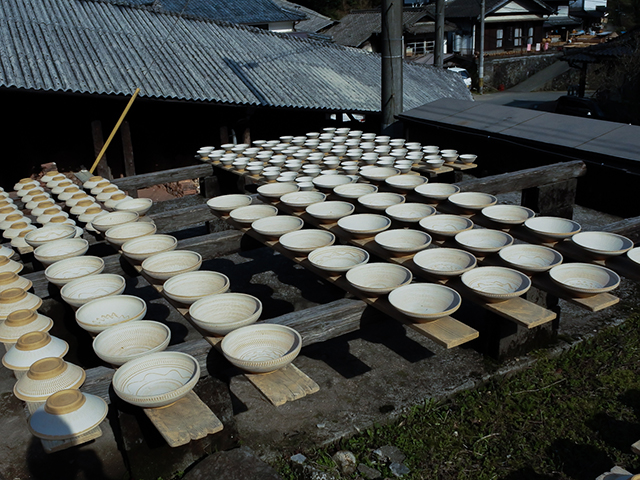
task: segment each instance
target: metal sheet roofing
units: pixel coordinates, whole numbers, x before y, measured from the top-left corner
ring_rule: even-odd
[[[307,18],[295,24],[295,31],[302,32],[316,33],[336,23],[336,21],[304,6],[284,0],[274,0],[282,9],[305,16]]]
[[[349,112],[378,112],[380,108],[380,56],[358,50],[311,40],[294,38],[253,28],[153,12],[148,9],[120,6],[106,2],[67,0],[1,0],[0,5],[0,86],[24,89],[91,94],[130,95],[139,86],[143,97],[246,105],[335,110]],[[459,75],[429,67],[406,64],[404,68],[404,106],[410,108],[444,97],[472,99]]]

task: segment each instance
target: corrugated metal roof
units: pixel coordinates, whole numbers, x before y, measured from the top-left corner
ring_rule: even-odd
[[[302,32],[316,33],[336,23],[336,21],[304,6],[284,0],[274,0],[280,7],[291,12],[294,12],[305,16],[307,18],[295,24],[295,31]]]
[[[92,94],[131,94],[137,86],[141,88],[141,96],[157,98],[248,105],[318,109],[357,112],[376,112],[380,110],[380,56],[358,50],[311,40],[294,38],[253,28],[151,12],[147,9],[120,6],[105,2],[66,0],[1,0],[0,5],[0,86],[24,89]],[[417,65],[404,65],[404,106],[410,108],[444,97],[471,99],[460,77],[450,72]]]

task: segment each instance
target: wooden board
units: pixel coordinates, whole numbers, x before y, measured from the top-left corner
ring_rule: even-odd
[[[432,169],[425,167],[419,166],[421,167],[413,167],[412,170],[416,171],[416,172],[428,174],[431,176],[435,176],[453,171],[454,169],[449,166],[445,165],[443,165],[443,166],[437,169]]]
[[[636,455],[640,455],[640,440],[639,440],[632,444],[631,448],[632,452],[636,454]]]
[[[44,451],[48,454],[53,453],[86,443],[95,439],[101,436],[102,432],[101,428],[98,426],[93,429],[78,436],[64,440],[47,440],[41,439]]]
[[[245,374],[245,377],[275,406],[281,406],[290,401],[294,401],[319,391],[319,385],[296,367],[294,364],[289,365],[272,373],[264,374]]]
[[[192,391],[187,395],[171,405],[161,408],[144,408],[144,412],[170,446],[175,447],[187,444],[191,441],[200,439],[223,430],[223,425],[204,402]]]
[[[456,162],[456,163],[445,164],[445,165],[450,167],[454,169],[454,170],[463,171],[473,169],[478,167],[478,165],[474,163],[461,163]]]

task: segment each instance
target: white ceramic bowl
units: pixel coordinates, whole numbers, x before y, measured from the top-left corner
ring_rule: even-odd
[[[277,200],[283,195],[288,193],[297,192],[299,189],[298,185],[294,183],[275,183],[271,184],[262,185],[257,188],[257,192],[264,197]]]
[[[463,250],[448,248],[432,248],[417,253],[413,258],[414,263],[425,272],[437,278],[448,278],[458,276],[476,267],[477,263],[476,257],[472,254]]]
[[[581,248],[596,258],[602,259],[614,256],[620,255],[632,249],[634,245],[632,240],[626,237],[612,233],[607,232],[590,231],[578,233],[570,238],[572,241]]]
[[[585,297],[592,296],[596,294],[609,292],[617,288],[620,282],[620,278],[616,273],[609,269],[598,265],[582,263],[568,263],[551,268],[549,272],[551,279],[574,296],[579,297]]]
[[[333,192],[343,198],[353,199],[357,199],[361,196],[378,192],[378,187],[374,185],[363,183],[349,183],[334,187]]]
[[[122,276],[114,274],[97,274],[75,279],[64,285],[61,290],[61,296],[64,301],[73,307],[79,307],[91,301],[99,298],[121,294],[124,290],[125,286],[125,280]]]
[[[632,249],[627,252],[627,256],[630,260],[636,264],[640,264],[640,247],[637,247]]]
[[[34,248],[38,247],[52,241],[71,238],[75,237],[76,230],[73,226],[67,225],[56,225],[54,226],[44,227],[30,232],[24,237],[26,242]]]
[[[307,206],[305,210],[310,215],[324,223],[332,223],[352,214],[355,210],[355,206],[349,202],[337,201],[326,201]]]
[[[234,209],[230,213],[230,217],[235,221],[244,225],[248,225],[259,219],[278,215],[278,209],[274,206],[270,205],[258,204],[256,205],[251,205]],[[296,190],[297,192],[297,185]]]
[[[421,231],[408,229],[392,229],[377,234],[374,239],[376,243],[394,255],[409,255],[415,253],[428,247],[433,239],[426,233]]]
[[[371,237],[389,228],[391,224],[391,220],[386,216],[375,214],[356,214],[344,217],[338,220],[338,224],[342,229],[356,237]]]
[[[381,182],[390,177],[400,174],[400,170],[390,167],[371,167],[362,170],[361,175],[365,178],[371,181]]]
[[[380,193],[375,193],[364,195],[358,198],[357,201],[363,206],[374,210],[383,211],[387,208],[393,205],[398,205],[405,202],[405,197],[400,194],[388,192],[378,192]]]
[[[434,215],[421,219],[419,223],[421,227],[431,234],[446,237],[455,237],[458,233],[472,229],[474,225],[473,221],[464,217],[446,214],[441,214],[437,215]]]
[[[121,212],[125,212],[136,213],[140,216],[144,216],[151,208],[153,205],[153,200],[149,198],[134,198],[132,199],[122,200],[115,205],[115,210]]]
[[[118,247],[131,240],[137,238],[155,234],[157,229],[155,224],[153,223],[142,221],[128,223],[112,227],[105,232],[105,239],[111,244]]]
[[[202,262],[202,256],[196,252],[185,250],[174,250],[153,255],[145,259],[142,263],[142,269],[145,274],[154,279],[160,281],[165,281],[176,275],[200,269]]]
[[[400,265],[388,263],[369,263],[369,264],[358,266],[347,271],[346,276],[347,281],[353,286],[359,290],[371,295],[383,295],[388,293],[401,286],[409,284],[412,280],[412,274],[407,268]]]
[[[119,225],[126,224],[138,221],[139,217],[138,213],[125,211],[117,211],[115,212],[109,212],[101,214],[94,218],[91,222],[92,226],[102,234],[111,228]]]
[[[280,244],[288,250],[296,253],[307,254],[316,249],[328,246],[333,245],[335,241],[335,235],[329,231],[312,229],[305,229],[287,233],[281,236],[279,240]]]
[[[19,273],[23,270],[24,266],[22,263],[12,260],[8,257],[0,256],[0,273],[8,272],[13,273]]]
[[[171,299],[181,304],[190,305],[202,298],[211,295],[221,294],[227,292],[230,286],[230,282],[227,276],[220,273],[212,271],[193,271],[180,274],[172,277],[164,283],[163,288],[164,294]]]
[[[581,227],[576,221],[558,217],[541,216],[529,219],[524,222],[525,227],[544,239],[551,241],[558,241],[572,236],[581,231]]]
[[[531,280],[524,274],[516,270],[508,268],[487,266],[488,267],[479,267],[468,271],[462,275],[461,279],[465,286],[488,302],[492,303],[505,301],[522,295],[528,291],[531,285]]]
[[[448,197],[449,201],[461,209],[467,211],[473,211],[471,212],[479,211],[486,207],[497,204],[497,199],[495,196],[483,193],[475,192],[462,192],[453,194]]]
[[[125,243],[121,246],[122,252],[129,259],[141,262],[153,255],[174,250],[177,246],[177,239],[173,236],[162,234],[154,234],[130,240]]]
[[[196,359],[189,355],[179,352],[156,352],[131,360],[120,367],[113,376],[112,383],[115,393],[123,400],[131,404],[145,408],[163,407],[174,403],[189,393],[200,379],[200,367]]]
[[[202,298],[191,305],[189,312],[190,317],[197,326],[209,333],[220,336],[226,335],[230,332],[238,328],[255,323],[259,318],[262,312],[262,304],[258,298],[250,295],[239,293],[223,293],[225,294],[212,295]]]
[[[385,183],[390,186],[397,189],[404,191],[409,191],[420,185],[426,184],[428,182],[428,178],[417,175],[402,174],[389,177],[385,179]]]
[[[308,206],[317,203],[325,201],[326,195],[320,192],[306,191],[302,191],[300,192],[294,192],[283,195],[280,199],[284,204],[296,210],[304,210]]]
[[[115,366],[119,366],[133,359],[149,354],[165,350],[171,339],[170,329],[164,324],[156,321],[142,320],[141,321],[129,322],[112,326],[100,332],[93,341],[93,349],[97,356],[107,363]]]
[[[266,373],[274,371],[289,365],[299,354],[302,344],[302,339],[299,333],[289,327],[273,324],[261,324],[242,327],[227,334],[221,343],[221,348],[228,361],[237,367],[253,373]]]
[[[21,400],[27,402],[45,402],[49,396],[61,390],[72,389],[78,389],[84,382],[86,378],[86,374],[83,369],[58,357],[45,357],[33,363],[30,367],[26,374],[21,377],[16,383],[13,390],[15,396]]]
[[[497,223],[511,225],[517,225],[522,224],[527,220],[536,216],[534,211],[525,207],[514,205],[495,205],[483,208],[481,212],[484,216]]]
[[[412,223],[417,223],[422,219],[430,216],[436,214],[436,209],[432,206],[421,203],[403,203],[401,204],[393,205],[385,209],[385,213],[396,221]]]
[[[420,185],[414,188],[414,191],[424,197],[434,200],[440,201],[445,200],[450,196],[459,192],[460,188],[456,185],[441,183],[429,183]]]
[[[561,254],[555,250],[544,246],[538,245],[519,244],[508,246],[500,250],[499,255],[509,266],[526,272],[535,273],[547,271],[553,267],[559,265],[563,262],[563,258]]]
[[[484,229],[473,229],[458,233],[455,237],[456,242],[466,249],[481,255],[498,252],[501,249],[514,243],[513,237],[507,233],[498,230]]]
[[[38,247],[34,250],[34,257],[46,267],[47,267],[54,263],[67,258],[77,257],[85,254],[89,247],[87,240],[80,238],[69,238],[60,240],[52,241]]]
[[[39,309],[43,303],[42,299],[35,295],[18,288],[10,288],[0,292],[0,321],[6,320],[9,314],[18,310],[28,309],[35,310]]]
[[[328,191],[332,191],[337,186],[351,183],[351,178],[345,175],[336,174],[334,175],[320,175],[314,178],[313,178],[312,182],[316,188]]]
[[[255,221],[251,224],[251,228],[256,232],[268,238],[277,238],[286,233],[299,230],[304,226],[304,222],[300,217],[285,215],[278,215],[276,216],[263,218]]]
[[[79,326],[91,333],[96,334],[116,325],[142,320],[146,314],[147,306],[144,300],[135,296],[117,294],[96,298],[88,301],[76,311],[76,321]]]
[[[33,284],[33,282],[27,278],[20,276],[14,272],[0,272],[0,292],[7,290],[11,288],[19,288],[26,291],[30,290]]]
[[[231,194],[227,195],[223,195],[211,198],[207,202],[207,204],[211,210],[222,213],[227,213],[236,208],[250,205],[252,201],[252,197],[248,195],[238,194]]]
[[[27,371],[33,363],[44,358],[53,357],[61,358],[68,352],[69,346],[64,340],[50,335],[46,332],[38,331],[23,334],[11,348],[6,353],[2,359],[2,364],[9,369],[20,372]]]
[[[309,262],[315,267],[325,271],[337,273],[343,273],[354,267],[366,264],[370,257],[368,252],[358,247],[338,245],[333,245],[314,250],[308,256]]]
[[[79,257],[73,257],[61,260],[47,267],[44,273],[47,280],[52,283],[60,287],[76,279],[87,276],[101,273],[104,269],[104,259],[93,256],[81,256]]]
[[[462,300],[460,295],[456,291],[449,287],[440,284],[418,283],[402,286],[390,292],[388,299],[392,306],[404,314],[419,322],[427,322],[436,320],[451,315],[459,309]]]

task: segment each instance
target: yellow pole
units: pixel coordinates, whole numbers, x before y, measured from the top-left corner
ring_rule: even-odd
[[[137,88],[136,89],[126,107],[112,131],[109,137],[103,146],[94,163],[89,172],[93,173],[103,156],[114,136],[120,126],[138,94],[141,89]]]

